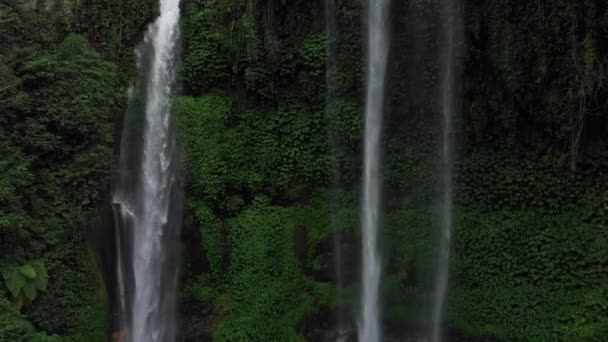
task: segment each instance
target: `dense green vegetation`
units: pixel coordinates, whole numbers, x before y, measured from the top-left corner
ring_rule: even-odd
[[[107,299],[94,254],[87,242],[89,226],[96,212],[95,207],[108,194],[116,118],[121,115],[125,94],[116,59],[108,54],[100,55],[101,45],[93,47],[86,37],[89,33],[76,23],[79,15],[88,11],[60,2],[35,8],[2,2],[0,6],[0,113],[0,148],[2,155],[0,166],[0,268],[2,275],[0,341],[55,341],[61,339],[79,341],[104,341],[107,331]],[[123,41],[124,48],[132,49],[135,40]],[[138,28],[132,28],[131,36],[136,38]]]
[[[356,309],[357,280],[348,282],[342,296],[337,298],[332,273],[332,236],[339,231],[357,248],[363,81],[362,0],[337,0],[337,68],[326,85],[326,38],[321,1],[191,0],[184,4],[181,94],[175,102],[186,177],[181,301],[184,322],[197,322],[180,330],[185,340],[196,341],[210,336],[217,341],[298,341],[312,338],[310,328],[338,308],[353,313]],[[462,52],[462,110],[458,119],[455,222],[447,325],[461,336],[513,341],[600,341],[608,335],[608,107],[605,70],[608,65],[608,7],[602,0],[536,2],[467,0],[465,15],[466,48]],[[9,0],[0,2],[0,207],[0,341],[107,341],[110,307],[100,270],[104,264],[87,238],[92,230],[98,237],[108,214],[99,208],[108,202],[112,166],[125,107],[127,85],[134,77],[133,49],[156,10],[156,1],[86,0],[74,5],[60,0],[34,9]],[[434,36],[439,28],[435,11],[417,7],[413,1],[395,2],[385,152],[384,284],[385,322],[390,333],[426,329],[436,254],[437,131],[436,100],[438,47]],[[345,268],[358,267],[357,254],[344,254]]]

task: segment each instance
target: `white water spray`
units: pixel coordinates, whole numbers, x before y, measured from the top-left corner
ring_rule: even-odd
[[[361,314],[358,333],[360,342],[377,342],[381,340],[380,319],[379,290],[381,271],[381,263],[378,251],[378,236],[380,204],[381,170],[380,164],[382,120],[384,107],[384,92],[389,40],[386,26],[388,21],[389,0],[369,0],[367,89],[366,102],[363,196],[361,209],[362,239],[362,285]]]
[[[114,202],[124,223],[121,234],[129,236],[129,250],[119,255],[119,264],[128,259],[131,263],[127,269],[120,268],[127,276],[119,275],[120,288],[129,287],[129,292],[128,309],[122,309],[129,342],[150,342],[171,341],[175,339],[175,323],[177,276],[177,239],[180,227],[181,196],[176,168],[176,144],[171,109],[171,102],[176,76],[176,65],[179,34],[180,0],[160,0],[160,16],[148,27],[143,43],[138,52],[138,67],[145,90],[141,95],[145,100],[142,138],[139,143],[140,151],[128,151],[134,148],[126,140],[132,127],[125,128],[121,153],[121,178],[114,196]],[[125,155],[138,156],[140,164],[135,166]]]
[[[442,150],[441,154],[442,170],[442,191],[441,204],[442,216],[440,234],[440,250],[432,315],[432,329],[431,342],[438,342],[442,341],[442,325],[445,301],[448,283],[450,248],[452,229],[453,201],[452,195],[453,161],[453,122],[455,106],[455,84],[456,50],[458,42],[459,27],[457,4],[455,0],[442,0],[442,15],[444,23],[443,30],[444,35],[443,50],[441,61],[441,102],[442,124]]]

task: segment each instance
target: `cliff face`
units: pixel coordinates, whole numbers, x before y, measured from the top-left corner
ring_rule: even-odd
[[[322,2],[222,2],[198,1],[187,5],[183,73],[184,95],[177,104],[188,161],[188,204],[185,233],[194,242],[188,250],[191,270],[189,300],[206,305],[212,313],[207,332],[219,340],[249,336],[265,340],[283,340],[301,334],[313,340],[331,332],[319,323],[337,315],[351,321],[356,310],[356,281],[338,298],[323,292],[335,285],[332,254],[327,246],[338,231],[345,236],[344,269],[356,269],[358,241],[357,201],[361,163],[362,93],[364,82],[364,4],[359,1],[336,1],[337,37],[325,36]],[[585,328],[594,337],[605,333],[604,317],[581,325],[575,320],[560,321],[562,314],[589,305],[588,299],[606,291],[599,274],[608,259],[597,250],[582,253],[577,242],[605,241],[605,210],[592,202],[605,203],[606,181],[602,166],[605,161],[606,94],[598,77],[606,64],[606,8],[601,2],[534,4],[466,1],[464,14],[466,44],[460,51],[460,109],[457,120],[456,215],[451,290],[447,314],[454,338],[543,339],[558,336],[577,339]],[[384,155],[386,209],[383,251],[387,261],[383,291],[386,300],[385,326],[396,334],[424,331],[434,273],[437,223],[435,216],[439,130],[438,95],[440,40],[439,2],[394,2]],[[326,43],[336,38],[336,66],[328,92],[326,81]],[[594,281],[583,285],[565,255],[588,263]],[[271,326],[255,323],[273,313],[291,319]],[[281,293],[292,293],[304,306],[281,304]],[[269,298],[256,296],[272,283],[278,287]],[[537,241],[545,241],[551,257],[539,251]],[[289,281],[296,273],[307,290]],[[277,224],[287,228],[284,236],[273,230]],[[341,192],[335,192],[336,171]],[[273,259],[272,253],[280,253],[282,262]],[[267,280],[252,275],[272,274]]]
[[[40,4],[38,0],[23,0],[21,1],[13,1],[14,5],[15,6],[22,9],[29,10],[34,10],[44,6],[40,6]]]
[[[361,168],[362,96],[364,87],[365,3],[358,0],[336,0],[337,36],[326,36],[324,1],[195,0],[184,2],[181,95],[175,101],[187,180],[183,241],[182,292],[182,335],[186,341],[288,341],[302,337],[314,341],[335,337],[334,319],[352,328],[357,307],[359,250],[358,196]],[[454,339],[553,340],[592,340],[608,335],[606,270],[608,194],[606,134],[608,126],[604,72],[608,62],[608,8],[602,0],[536,2],[467,0],[465,4],[465,44],[459,52],[461,104],[457,122],[456,211],[447,320]],[[6,158],[0,165],[0,271],[42,261],[49,275],[48,289],[21,309],[28,323],[9,305],[14,296],[0,285],[1,319],[0,340],[45,333],[72,340],[104,340],[112,293],[112,279],[107,281],[108,299],[87,242],[87,226],[94,226],[93,243],[106,252],[96,261],[106,273],[112,273],[111,211],[94,208],[109,191],[113,153],[135,64],[133,50],[147,24],[157,13],[157,0],[83,0],[79,1],[11,1],[0,4],[0,85],[0,149]],[[382,249],[384,260],[384,324],[390,336],[405,336],[425,331],[436,256],[438,143],[439,18],[437,1],[393,1],[384,160],[385,211]],[[327,43],[335,43],[336,68],[327,76]],[[344,289],[336,292],[336,251],[340,251]]]
[[[126,101],[126,81],[120,70],[132,70],[134,65],[128,53],[114,55],[115,51],[131,51],[139,34],[137,30],[151,17],[129,18],[130,22],[95,9],[100,4],[107,6],[107,2],[3,2],[0,6],[0,101],[0,149],[5,157],[0,168],[0,271],[4,275],[0,293],[4,321],[0,328],[0,341],[58,339],[62,338],[83,341],[103,340],[107,334],[108,299],[88,236],[91,228],[101,230],[99,212],[95,207],[109,192],[115,124],[122,115]],[[128,23],[132,31],[125,38],[108,34],[107,26],[118,30]],[[87,13],[93,13],[105,19],[103,23],[91,22],[89,26],[81,25]],[[92,39],[104,36],[104,43]],[[100,240],[92,240],[94,246],[100,244]],[[112,52],[107,46],[117,47]]]

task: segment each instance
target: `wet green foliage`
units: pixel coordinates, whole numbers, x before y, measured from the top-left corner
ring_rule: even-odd
[[[606,314],[608,289],[605,268],[608,261],[608,236],[604,227],[581,223],[574,213],[546,215],[531,211],[504,212],[485,214],[473,212],[462,213],[457,221],[455,234],[453,270],[454,283],[449,310],[455,323],[474,334],[500,337],[506,340],[581,340],[600,341],[608,332],[608,318]]]
[[[456,216],[452,272],[453,286],[448,305],[450,325],[466,334],[514,340],[596,340],[606,333],[606,315],[601,312],[605,293],[606,239],[606,156],[595,127],[607,124],[599,108],[605,95],[594,75],[603,68],[605,52],[601,49],[604,7],[590,2],[582,6],[560,2],[555,4],[471,3],[466,14],[468,49],[464,55],[465,90],[458,140],[462,145],[456,164]],[[331,76],[330,97],[326,97],[325,66],[327,38],[313,20],[301,22],[293,16],[299,2],[288,5],[200,1],[189,7],[183,75],[188,95],[176,102],[187,159],[187,230],[197,231],[210,268],[191,279],[191,295],[214,307],[212,331],[221,340],[290,340],[304,318],[333,300],[314,302],[302,312],[299,305],[283,306],[294,298],[312,299],[313,290],[293,285],[291,277],[310,282],[306,268],[319,269],[318,248],[337,226],[309,224],[310,216],[300,221],[308,234],[309,265],[299,270],[293,268],[293,215],[300,209],[322,208],[317,216],[328,215],[332,197],[312,195],[336,182],[335,167],[340,170],[339,181],[344,188],[357,192],[360,169],[362,59],[359,2],[338,1],[337,67]],[[427,329],[437,250],[438,213],[434,205],[437,188],[437,120],[433,117],[436,61],[428,61],[422,74],[403,65],[401,58],[412,63],[439,51],[432,45],[420,56],[406,54],[424,41],[404,42],[412,35],[395,38],[390,114],[388,120],[385,176],[387,208],[384,242],[386,279],[383,290],[387,304],[386,323],[393,328]],[[573,168],[571,143],[581,101],[586,103],[583,132]],[[357,202],[346,204],[344,221],[349,231],[357,232]],[[263,318],[279,312],[290,318],[270,327]],[[412,10],[411,4],[394,7],[398,11]],[[274,290],[268,295],[257,283]],[[286,24],[290,19],[299,24],[298,28]],[[265,274],[276,274],[269,284]],[[436,29],[430,26],[421,39]]]
[[[78,222],[83,223],[86,213],[81,209],[89,207],[99,198],[101,192],[108,183],[108,164],[111,155],[112,127],[112,106],[117,97],[114,91],[116,73],[113,65],[102,61],[100,57],[90,49],[82,37],[70,36],[50,55],[31,55],[22,59],[17,69],[22,89],[27,90],[27,95],[20,92],[12,96],[25,97],[17,100],[24,107],[6,113],[2,132],[3,146],[9,157],[4,163],[3,172],[7,172],[3,186],[3,208],[7,213],[2,220],[3,244],[11,245],[14,250],[13,257],[26,259],[55,244]]]
[[[531,210],[481,212],[462,208],[456,212],[451,255],[450,286],[447,307],[449,321],[457,328],[472,336],[491,336],[506,340],[581,340],[600,341],[608,331],[608,318],[605,312],[608,303],[605,268],[608,263],[608,236],[603,226],[583,223],[575,211],[554,215]],[[401,325],[423,326],[430,315],[431,298],[437,253],[435,245],[439,224],[436,219],[438,211],[413,209],[396,211],[390,215],[387,227],[389,234],[386,289],[387,299],[391,304],[387,311],[387,322],[397,327]]]
[[[256,194],[265,194],[278,200],[289,201],[304,195],[316,185],[326,183],[329,171],[323,120],[323,112],[308,112],[299,107],[282,109],[276,112],[265,113],[252,109],[238,109],[229,97],[211,95],[196,99],[190,98],[178,98],[176,105],[189,162],[187,172],[190,179],[190,190],[192,195],[216,205],[227,214],[236,213],[241,209],[236,203],[251,200]],[[238,201],[235,196],[242,197]]]
[[[327,220],[315,225],[316,216],[326,217],[328,212],[294,206],[280,207],[311,198],[314,184],[325,184],[329,176],[324,141],[325,133],[320,112],[317,120],[311,119],[308,113],[294,110],[275,113],[266,113],[248,109],[239,109],[230,97],[214,95],[195,98],[183,97],[176,102],[181,138],[187,152],[188,210],[185,229],[200,227],[201,244],[209,263],[208,277],[199,278],[199,285],[194,285],[195,297],[210,303],[221,322],[214,328],[213,335],[218,341],[271,340],[298,340],[297,324],[317,308],[318,303],[327,301],[327,290],[302,273],[304,267],[308,267],[309,260],[298,261],[294,249],[294,230],[297,225],[311,226],[310,230],[318,235],[328,234]]]
[[[44,292],[47,290],[48,280],[48,275],[45,266],[40,262],[33,262],[35,263],[12,267],[4,269],[3,276],[5,285],[12,295],[13,305],[20,310],[24,303],[33,301],[37,296],[40,291]]]
[[[227,223],[227,233],[230,252],[225,283],[225,291],[221,294],[226,302],[221,314],[226,320],[220,324],[214,335],[216,341],[267,341],[271,340],[284,341],[301,341],[295,329],[298,323],[312,311],[321,294],[315,293],[315,284],[302,274],[293,246],[293,236],[298,217],[298,208],[287,208],[271,207],[264,203],[264,199],[256,199],[253,207]]]
[[[576,2],[562,1],[547,3],[488,1],[473,1],[467,7],[467,29],[469,33],[469,52],[467,58],[467,91],[464,129],[467,133],[467,142],[476,144],[500,141],[512,145],[519,143],[535,145],[545,145],[547,149],[567,154],[578,161],[578,153],[574,157],[570,149],[579,129],[582,139],[587,142],[602,140],[607,122],[606,114],[605,91],[603,84],[604,70],[608,64],[606,42],[608,10],[602,1],[589,0]],[[584,144],[576,147],[584,150]]]
[[[36,333],[32,325],[23,317],[2,297],[0,300],[0,341],[17,341],[54,342],[58,342],[62,340],[57,335],[49,336],[44,333]]]
[[[602,176],[604,165],[608,159],[602,154],[597,155],[592,159],[581,165],[581,171],[576,173],[565,173],[567,156],[526,151],[519,155],[514,155],[513,151],[501,150],[488,150],[473,153],[459,165],[458,180],[461,186],[457,192],[458,202],[467,207],[489,210],[535,209],[540,212],[556,214],[581,208],[586,198],[600,196],[601,187],[605,180]]]
[[[317,279],[328,261],[321,251],[337,230],[357,236],[364,72],[362,1],[337,0],[336,65],[326,85],[327,44],[333,41],[324,34],[323,3],[310,1],[197,0],[184,2],[182,77],[183,93],[175,102],[187,182],[183,233],[194,241],[184,251],[183,298],[207,305],[211,312],[195,318],[208,323],[210,334],[218,341],[303,341],[303,324],[341,300],[356,308],[356,300],[334,297],[330,281]],[[608,168],[605,70],[607,66],[608,8],[601,0],[537,2],[468,0],[466,4],[466,49],[463,53],[463,109],[457,121],[456,204],[448,314],[448,325],[471,336],[486,336],[510,341],[529,340],[599,341],[608,334],[606,271],[608,259]],[[95,215],[94,205],[108,195],[115,126],[124,110],[127,81],[134,80],[134,48],[157,11],[157,1],[86,0],[77,2],[53,1],[53,8],[30,10],[4,2],[0,6],[0,269],[0,341],[100,341],[106,338],[107,301],[93,256],[86,246],[86,227]],[[416,24],[433,16],[408,1],[395,4],[390,75],[386,139],[384,155],[386,211],[384,237],[386,324],[391,328],[426,329],[437,249],[437,120],[436,115],[437,42],[427,43],[439,26]],[[328,189],[340,185],[346,195],[338,199]]]
[[[75,31],[86,36],[93,46],[105,56],[118,65],[120,69],[121,87],[135,78],[135,48],[142,38],[146,26],[158,13],[158,1],[152,0],[134,0],[130,1],[112,0],[86,0],[77,2],[74,11]]]
[[[0,8],[0,31],[3,47],[0,57],[0,112],[0,150],[3,156],[0,165],[0,269],[2,275],[2,298],[12,302],[13,311],[0,315],[12,321],[0,325],[0,341],[55,341],[60,340],[104,340],[106,319],[106,300],[96,265],[86,243],[86,228],[94,213],[94,206],[108,191],[115,115],[123,100],[117,66],[108,61],[92,48],[86,38],[73,33],[75,9],[58,0],[52,8],[34,10],[2,4]],[[50,337],[34,332],[40,330],[58,336]],[[11,326],[20,327],[20,332],[11,332]],[[18,323],[27,318],[28,323]]]
[[[183,74],[187,87],[195,94],[221,86],[230,86],[234,75],[242,74],[249,63],[257,58],[258,44],[255,25],[254,12],[255,1],[247,0],[232,1],[224,0],[215,1],[197,0],[188,3],[185,30],[185,42],[184,67]]]

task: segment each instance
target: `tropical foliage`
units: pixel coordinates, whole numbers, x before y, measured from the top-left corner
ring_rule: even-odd
[[[184,2],[181,91],[174,103],[186,176],[181,301],[185,328],[180,332],[185,340],[250,341],[295,341],[311,339],[311,327],[339,310],[353,313],[356,309],[357,279],[349,281],[341,298],[336,295],[332,272],[332,239],[339,233],[347,238],[345,250],[358,249],[358,198],[361,169],[362,99],[364,80],[363,0],[336,0],[338,36],[326,37],[322,3],[306,1],[196,0]],[[608,64],[608,7],[600,0],[535,2],[466,0],[465,19],[466,48],[461,51],[461,100],[456,133],[455,217],[447,320],[450,329],[468,338],[489,338],[508,341],[599,341],[608,336],[608,176],[606,68]],[[130,82],[134,81],[134,48],[157,11],[156,0],[52,1],[32,8],[34,2],[0,2],[0,277],[0,341],[106,341],[113,293],[106,255],[112,219],[108,206],[113,164]],[[383,235],[385,322],[389,330],[426,328],[437,253],[438,125],[436,100],[439,68],[436,11],[412,1],[394,2],[384,157],[385,214]],[[343,260],[345,269],[358,267],[358,255],[350,252]],[[336,58],[328,78],[328,57]]]

